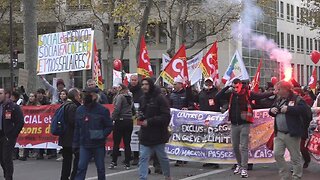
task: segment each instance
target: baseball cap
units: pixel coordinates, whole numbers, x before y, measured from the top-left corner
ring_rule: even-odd
[[[203,82],[209,81],[214,82],[212,78],[213,77],[209,77],[205,78],[205,81]]]

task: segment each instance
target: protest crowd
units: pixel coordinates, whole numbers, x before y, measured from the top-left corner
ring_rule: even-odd
[[[236,54],[230,64],[222,82],[218,79],[217,50],[217,42],[200,61],[195,69],[202,69],[203,76],[196,83],[192,82],[192,77],[195,73],[191,73],[189,78],[184,45],[167,64],[160,75],[164,82],[159,83],[153,76],[149,58],[141,55],[139,61],[137,72],[109,89],[101,90],[101,73],[87,80],[86,87],[82,89],[75,87],[73,73],[69,71],[69,82],[65,83],[64,79],[58,79],[54,85],[50,84],[43,74],[38,74],[44,88],[39,88],[34,92],[30,92],[22,86],[9,90],[0,87],[0,160],[6,180],[13,180],[13,160],[28,161],[29,157],[39,160],[56,159],[62,162],[60,180],[85,180],[86,174],[89,162],[94,160],[99,180],[106,179],[105,163],[109,169],[115,169],[122,165],[124,170],[128,170],[133,166],[138,166],[140,180],[146,180],[151,171],[148,164],[151,158],[154,168],[154,173],[163,174],[166,180],[173,179],[169,161],[174,159],[176,167],[188,166],[189,157],[178,157],[179,152],[190,152],[198,147],[192,145],[194,138],[191,133],[206,134],[198,140],[207,149],[208,153],[200,153],[206,160],[192,160],[202,162],[204,167],[217,169],[222,161],[232,164],[234,175],[243,178],[249,178],[248,170],[253,170],[255,163],[249,163],[252,149],[268,148],[277,164],[280,178],[284,180],[291,179],[303,179],[303,168],[308,168],[311,161],[311,154],[320,155],[319,142],[313,139],[319,133],[320,94],[320,80],[317,85],[307,86],[301,86],[293,79],[278,81],[274,76],[265,86],[260,84],[258,74],[251,83],[247,72],[235,76],[232,71],[236,63],[245,71],[245,67]],[[41,123],[50,121],[31,118],[26,114],[40,109],[46,107],[41,114],[49,113],[54,110],[49,126],[45,127],[52,137],[58,137],[56,145],[61,148],[36,148],[30,146],[32,139],[28,135],[42,130]],[[266,142],[252,141],[251,131],[256,119],[255,112],[266,108],[273,134],[260,138],[269,140]],[[225,153],[220,157],[213,151],[216,147],[211,145],[222,143],[230,146],[231,151]],[[201,113],[198,117],[199,122],[179,122],[180,118],[174,118],[176,113],[188,120],[198,116],[192,112]],[[132,149],[132,137],[136,132],[138,137],[138,148]],[[169,142],[175,140],[180,140],[184,142],[171,151],[174,145]],[[288,168],[285,153],[288,149],[292,167]],[[218,127],[214,122],[226,116],[226,122]],[[120,154],[124,154],[124,162],[117,162]],[[30,127],[31,121],[36,123],[40,128]],[[221,135],[229,130],[230,138]],[[112,143],[111,149],[106,148],[106,143]],[[107,142],[108,137],[112,135],[112,142]],[[182,124],[181,128],[175,127],[176,123]],[[27,143],[22,146],[22,136]],[[105,161],[107,152],[111,157]],[[181,68],[177,70],[177,64],[182,64]],[[205,125],[196,125],[201,121]],[[215,57],[208,61],[208,56]],[[207,119],[199,118],[209,115]],[[137,126],[139,131],[133,131]],[[210,153],[213,159],[208,158]]]
[[[300,121],[299,114],[305,113],[307,107],[313,112],[319,112],[320,106],[318,99],[320,97],[307,87],[302,87],[294,83],[282,81],[273,84],[269,81],[265,87],[260,87],[258,92],[251,91],[250,84],[235,78],[230,85],[223,88],[216,86],[212,77],[204,79],[203,88],[198,90],[187,81],[185,85],[182,78],[176,78],[172,87],[158,87],[151,78],[145,78],[139,81],[138,75],[132,75],[128,85],[121,84],[106,91],[102,91],[96,87],[95,81],[90,78],[87,82],[87,87],[82,90],[72,86],[73,77],[70,76],[71,87],[66,88],[63,80],[59,79],[54,89],[43,76],[40,77],[46,88],[27,94],[22,86],[14,91],[0,90],[1,120],[1,164],[4,170],[6,179],[12,179],[13,170],[12,159],[17,159],[24,161],[31,157],[31,150],[37,160],[58,158],[56,149],[30,149],[24,148],[21,156],[18,148],[13,149],[17,137],[23,125],[23,116],[19,106],[36,106],[52,104],[60,104],[64,109],[64,120],[67,125],[65,132],[59,136],[59,144],[62,148],[62,161],[61,180],[74,179],[85,179],[88,163],[93,157],[97,167],[98,179],[105,179],[105,166],[104,157],[106,153],[105,144],[106,136],[113,132],[113,148],[111,152],[110,169],[117,168],[118,164],[117,159],[120,153],[119,144],[123,138],[125,159],[122,163],[127,170],[133,165],[139,165],[139,179],[147,179],[149,159],[152,158],[156,173],[163,174],[167,179],[171,179],[170,173],[169,160],[165,151],[165,145],[171,136],[168,130],[170,119],[170,108],[185,110],[193,110],[223,112],[229,110],[229,121],[231,122],[232,144],[237,163],[234,167],[234,174],[239,174],[244,178],[248,177],[248,169],[252,169],[253,165],[248,165],[248,144],[250,131],[249,126],[253,122],[252,109],[270,108],[269,114],[275,118],[274,156],[280,171],[281,179],[289,179],[289,173],[284,156],[284,150],[289,149],[292,162],[292,178],[301,180],[303,168],[307,168],[311,160],[306,144],[310,132],[317,131],[317,122],[306,119]],[[130,145],[134,119],[136,117],[141,128],[139,132],[140,152],[132,152]],[[114,110],[111,115],[108,109],[104,108],[101,104],[114,104]],[[219,168],[219,164],[207,163],[203,167]],[[175,166],[187,166],[187,161],[176,161]],[[5,123],[7,118],[12,119],[14,125]],[[13,155],[3,157],[3,151]]]

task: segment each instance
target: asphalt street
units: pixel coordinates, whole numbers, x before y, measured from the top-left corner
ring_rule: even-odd
[[[31,158],[26,161],[15,160],[14,163],[15,170],[14,175],[14,180],[59,180],[62,162],[54,159],[35,160],[34,158]],[[221,165],[219,169],[215,169],[208,167],[202,167],[202,163],[194,162],[190,162],[182,167],[174,167],[174,160],[171,163],[171,173],[174,180],[232,180],[241,179],[239,175],[233,175],[231,168],[232,165]],[[108,180],[134,180],[138,179],[138,171],[137,166],[132,166],[130,170],[125,170],[121,164],[122,156],[119,160],[117,168],[112,170],[108,169],[111,158],[107,155],[105,161],[106,171],[106,176]],[[276,165],[274,163],[270,164],[260,164],[254,165],[254,169],[249,172],[249,179],[254,180],[275,180],[279,179]],[[312,180],[319,179],[320,175],[320,165],[312,161],[309,168],[304,170],[304,180]],[[97,175],[94,162],[91,162],[88,168],[86,179],[89,180],[97,180]],[[152,173],[148,177],[149,180],[161,180],[165,178],[161,175],[155,174],[152,169]],[[3,179],[3,174],[1,169],[0,172],[0,179]]]

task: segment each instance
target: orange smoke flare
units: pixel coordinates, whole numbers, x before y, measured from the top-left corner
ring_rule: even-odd
[[[286,81],[290,81],[290,80],[292,77],[292,68],[290,67],[285,67],[284,72],[284,76],[285,76],[284,80]]]

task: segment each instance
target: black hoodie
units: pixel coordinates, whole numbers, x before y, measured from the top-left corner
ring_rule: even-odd
[[[147,121],[147,126],[145,127],[141,126],[139,133],[139,138],[140,144],[147,146],[151,146],[161,144],[163,144],[167,142],[169,138],[168,126],[169,126],[171,116],[170,115],[170,108],[168,102],[165,97],[161,93],[160,87],[154,85],[153,79],[146,78],[141,81],[147,80],[149,84],[149,92],[144,94],[141,99],[139,111],[144,114]]]
[[[133,96],[133,102],[135,103],[139,103],[140,101],[140,99],[143,94],[140,83],[135,86],[132,86],[130,83],[128,87]]]

